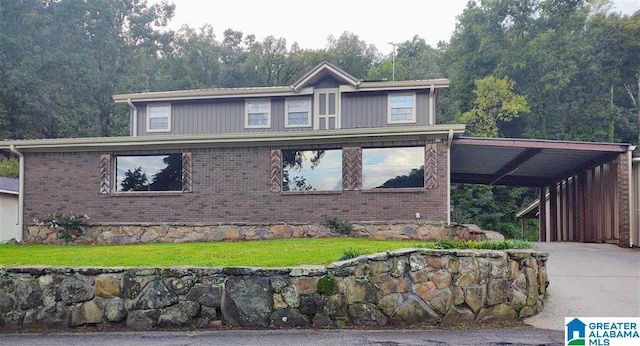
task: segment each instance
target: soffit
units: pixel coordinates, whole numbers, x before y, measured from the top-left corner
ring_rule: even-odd
[[[631,146],[627,144],[597,143],[540,140],[471,138],[460,137],[453,140],[451,151],[451,182],[456,183],[489,184],[538,187],[545,186],[569,177],[581,171],[596,166],[614,159],[620,154],[628,151]]]

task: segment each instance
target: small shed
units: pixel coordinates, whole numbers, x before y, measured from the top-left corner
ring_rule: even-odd
[[[21,240],[21,230],[19,226],[19,180],[4,177],[0,177],[0,242],[5,242],[12,239]]]

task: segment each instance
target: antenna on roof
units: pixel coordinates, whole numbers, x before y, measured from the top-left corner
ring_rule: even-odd
[[[393,46],[392,57],[392,81],[395,81],[395,57],[396,49],[397,45],[399,45],[398,43],[390,42],[387,43]]]

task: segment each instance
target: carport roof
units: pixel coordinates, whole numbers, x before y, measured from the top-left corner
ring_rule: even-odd
[[[456,183],[487,184],[538,187],[546,186],[571,176],[579,172],[615,159],[621,153],[626,152],[634,148],[629,144],[622,144],[523,139],[457,137],[453,140],[451,150],[451,182]]]

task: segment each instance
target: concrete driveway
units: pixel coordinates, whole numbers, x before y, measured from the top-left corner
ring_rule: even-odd
[[[615,245],[605,244],[570,243],[554,242],[556,243],[537,243],[537,248],[550,254],[547,266],[549,283],[544,309],[541,313],[525,320],[526,323],[537,328],[556,330],[564,330],[564,317],[640,317],[640,250],[624,249]]]

